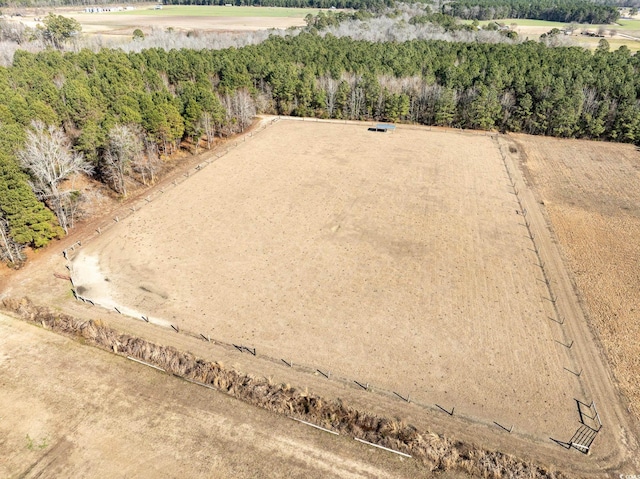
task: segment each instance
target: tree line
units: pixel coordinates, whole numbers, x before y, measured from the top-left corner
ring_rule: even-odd
[[[231,4],[235,6],[252,6],[275,7],[300,8],[320,8],[327,9],[331,8],[344,9],[357,9],[378,10],[395,4],[395,0],[165,0],[164,3],[170,5],[224,5]]]
[[[454,127],[484,129],[640,143],[640,54],[633,55],[624,47],[610,53],[604,43],[595,53],[576,47],[550,48],[531,40],[520,44],[488,44],[417,40],[402,42],[370,42],[302,32],[299,36],[273,37],[258,45],[222,50],[174,50],[150,49],[133,53],[105,49],[95,53],[85,50],[67,54],[51,49],[35,54],[17,50],[11,68],[0,68],[0,254],[7,261],[16,262],[24,245],[38,247],[65,233],[82,209],[82,198],[70,179],[79,172],[91,175],[124,196],[131,182],[151,184],[158,173],[161,156],[172,154],[183,144],[193,149],[211,147],[215,137],[232,135],[246,128],[256,112],[365,120],[402,121]]]
[[[450,3],[445,3],[442,7],[442,13],[446,13],[459,18],[466,19],[487,20],[511,18],[534,19],[570,23],[607,24],[616,22],[620,15],[618,9],[610,4],[604,4],[583,0],[538,0],[534,2],[530,0],[455,0]]]
[[[395,4],[395,0],[166,0],[159,2],[167,5],[215,5],[254,6],[300,8],[320,8],[359,9],[378,10]],[[108,0],[0,0],[0,7],[18,8],[35,7],[55,7],[69,5],[78,6],[114,4]],[[146,0],[128,0],[123,3],[141,3]],[[427,0],[418,0],[422,2]]]

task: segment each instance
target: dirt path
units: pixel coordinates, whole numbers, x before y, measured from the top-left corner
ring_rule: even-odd
[[[584,399],[576,398],[588,403],[595,401],[603,426],[596,440],[608,443],[608,448],[594,448],[591,453],[596,460],[626,463],[629,471],[640,469],[640,458],[633,451],[640,450],[637,428],[619,395],[609,367],[605,364],[603,354],[594,354],[594,347],[597,343],[586,319],[574,286],[560,251],[548,218],[544,217],[544,210],[540,208],[533,191],[526,182],[520,169],[518,158],[509,153],[508,142],[502,139],[503,150],[508,167],[513,177],[524,207],[529,211],[527,217],[531,225],[531,231],[535,236],[535,243],[539,249],[540,258],[550,279],[550,291],[554,298],[558,316],[563,323],[561,329],[563,343],[574,345],[569,349],[574,360],[573,373],[580,373],[576,379],[580,384]]]

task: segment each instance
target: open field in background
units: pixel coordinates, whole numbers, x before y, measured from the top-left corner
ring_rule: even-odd
[[[43,477],[168,477],[249,478],[261,477],[288,478],[365,478],[376,477],[405,478],[428,475],[415,462],[358,443],[346,437],[331,436],[280,416],[243,403],[224,394],[197,386],[114,355],[63,337],[32,325],[0,315],[0,458],[0,476],[28,478]],[[465,479],[466,475],[458,473],[437,476],[446,479]]]
[[[602,29],[605,31],[605,38],[609,42],[611,50],[614,50],[625,44],[632,52],[640,51],[640,19],[621,19],[616,25],[587,25],[579,24],[578,28],[574,34],[570,36],[562,36],[562,39],[584,48],[595,49],[602,38],[590,37],[580,34],[581,31],[590,31],[595,33]],[[568,25],[567,23],[525,19],[498,19],[500,20],[484,21],[479,22],[481,26],[491,23],[496,22],[502,23],[508,26],[515,24],[515,31],[523,38],[538,39],[540,35],[548,32],[554,28],[563,29]],[[616,33],[613,36],[609,33],[613,31]],[[466,21],[466,23],[471,23],[471,21]]]
[[[162,323],[228,343],[249,345],[267,356],[306,365],[406,395],[415,401],[440,404],[488,424],[499,421],[543,442],[551,437],[570,437],[578,426],[574,398],[591,399],[575,374],[581,368],[567,347],[548,290],[496,142],[493,137],[401,128],[389,135],[368,132],[365,124],[281,121],[161,196],[82,247],[73,262],[75,284],[80,294],[102,304],[129,308]]]
[[[274,28],[283,29],[305,25],[304,18],[308,13],[317,14],[320,9],[305,9],[265,7],[182,6],[164,6],[162,10],[153,10],[153,4],[140,4],[133,11],[93,13],[85,13],[83,9],[75,7],[24,9],[22,17],[15,17],[13,21],[19,21],[31,27],[36,27],[40,22],[36,20],[42,18],[51,12],[75,19],[81,24],[83,34],[118,35],[131,35],[134,29],[139,28],[148,33],[154,28],[164,29],[171,28],[178,30],[227,31],[252,31]]]
[[[283,29],[305,25],[304,18],[309,13],[316,14],[319,9],[304,9],[261,7],[188,6],[166,6],[161,10],[154,10],[150,7],[137,9],[132,11],[97,13],[93,14],[81,13],[71,13],[67,16],[75,18],[83,25],[83,32],[89,33],[112,34],[129,34],[138,27],[147,32],[153,28],[185,30],[224,31],[249,31],[273,28]]]
[[[598,143],[576,140],[566,140],[520,135],[511,135],[521,147],[523,154],[522,164],[528,180],[536,195],[544,205],[584,301],[590,322],[595,329],[612,365],[621,389],[629,399],[636,416],[640,416],[640,340],[640,232],[640,152],[632,145]]]
[[[640,50],[640,40],[636,40],[627,38],[621,38],[619,35],[613,38],[609,37],[605,38],[609,44],[612,51],[617,49],[624,45],[633,53]],[[583,36],[571,37],[576,43],[578,45],[584,48],[596,49],[601,38],[595,38]]]
[[[516,18],[508,18],[506,19],[501,19],[481,21],[478,23],[481,25],[485,25],[496,22],[508,25],[515,24],[519,27],[537,27],[544,28],[547,32],[553,28],[562,29],[570,23],[540,20]],[[613,29],[620,30],[635,30],[640,31],[640,20],[636,19],[621,19],[615,24],[576,24],[579,29],[584,29],[593,31],[597,31],[599,28],[603,28],[607,30]],[[465,23],[471,23],[471,21],[465,21]]]
[[[223,6],[163,6],[162,10],[153,9],[154,4],[140,4],[133,11],[93,13],[85,13],[82,9],[67,7],[28,9],[19,9],[23,16],[13,19],[34,28],[40,23],[35,19],[41,19],[50,11],[74,18],[83,26],[83,34],[111,36],[117,37],[130,36],[135,29],[139,28],[149,34],[154,28],[163,29],[213,31],[235,32],[263,30],[273,28],[282,29],[305,26],[304,17],[308,14],[316,14],[321,10],[305,8],[299,9],[294,8]],[[583,29],[596,32],[601,28],[606,31],[606,38],[613,50],[625,44],[633,52],[640,50],[640,30],[640,19],[621,19],[617,25],[579,25],[579,30]],[[567,23],[524,19],[499,19],[494,21],[508,25],[517,24],[516,30],[521,37],[535,39],[554,28],[563,29]],[[565,39],[576,45],[595,50],[600,39],[584,36],[577,33]],[[485,25],[491,21],[481,21],[479,25]],[[609,32],[613,30],[617,33],[612,37]]]
[[[176,16],[197,17],[256,17],[263,18],[268,17],[283,18],[303,18],[309,14],[316,15],[321,9],[307,8],[263,7],[245,6],[194,6],[164,5],[162,10],[157,10],[151,7],[135,9],[136,10],[117,12],[109,12],[105,15],[115,16],[126,16],[135,15],[155,17],[172,17]],[[96,15],[103,15],[105,14],[93,14]]]

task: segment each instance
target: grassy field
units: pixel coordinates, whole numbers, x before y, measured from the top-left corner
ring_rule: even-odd
[[[626,19],[624,20],[620,20],[614,25],[604,26],[613,29],[627,31],[636,31],[640,32],[640,20],[634,19]]]
[[[478,23],[482,26],[495,22],[499,23],[503,23],[507,25],[516,24],[519,26],[533,26],[555,28],[561,28],[566,25],[565,23],[548,21],[527,19],[522,19],[508,18],[506,19],[501,19],[481,21]]]
[[[144,15],[154,17],[168,17],[177,16],[200,17],[265,17],[288,18],[303,18],[308,14],[317,14],[320,9],[302,8],[253,7],[234,6],[230,7],[220,6],[164,6],[162,10],[156,10],[151,7],[144,9],[137,9],[129,11],[117,12],[110,13],[110,15],[126,16],[133,15]]]
[[[580,34],[581,31],[589,31],[593,32],[604,31],[605,38],[609,43],[611,50],[615,50],[624,45],[628,47],[632,52],[636,52],[640,50],[640,41],[627,37],[636,37],[640,38],[640,20],[634,19],[624,19],[613,25],[600,25],[578,24],[576,32],[571,36],[565,38],[573,44],[581,46],[588,49],[595,49],[601,39]],[[537,38],[541,35],[548,32],[554,28],[561,29],[565,28],[568,23],[537,20],[508,18],[488,21],[482,21],[478,23],[481,27],[494,22],[502,23],[508,26],[515,25],[515,29],[522,38]]]
[[[164,6],[162,10],[153,10],[153,5],[147,4],[130,11],[95,13],[67,13],[67,15],[75,19],[82,25],[83,33],[111,36],[129,36],[138,27],[148,34],[153,29],[170,29],[188,31],[192,30],[233,32],[262,30],[274,28],[281,29],[304,26],[304,17],[309,14],[316,14],[319,9],[274,8],[268,7],[235,7],[213,6]]]

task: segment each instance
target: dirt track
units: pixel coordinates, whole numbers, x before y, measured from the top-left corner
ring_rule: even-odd
[[[586,141],[543,139],[518,134],[515,138],[524,155],[523,167],[537,200],[543,202],[563,254],[573,275],[565,281],[574,280],[589,320],[612,365],[616,380],[629,400],[628,407],[640,417],[640,384],[638,380],[640,368],[640,345],[637,340],[640,336],[640,277],[638,273],[640,222],[640,153],[631,145],[597,145]],[[624,406],[618,414],[626,414]]]

